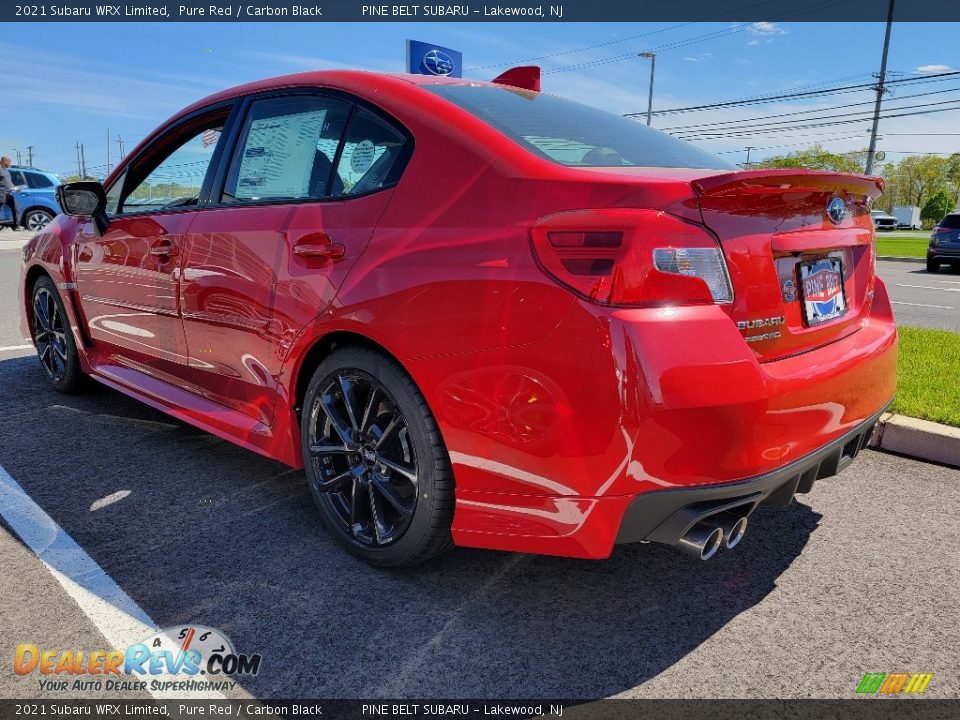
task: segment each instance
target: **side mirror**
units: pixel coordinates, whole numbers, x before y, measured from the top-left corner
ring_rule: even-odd
[[[98,234],[103,235],[109,226],[109,221],[105,211],[106,203],[106,195],[101,183],[94,181],[80,181],[56,186],[56,196],[59,204],[65,214],[72,216],[92,219],[95,224]]]

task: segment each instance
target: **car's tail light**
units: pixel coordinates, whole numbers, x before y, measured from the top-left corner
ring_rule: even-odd
[[[558,281],[591,301],[608,305],[647,306],[685,304],[729,303],[734,299],[724,257],[716,239],[704,228],[663,212],[651,210],[610,209],[562,212],[542,218],[531,230],[533,249],[543,268]]]

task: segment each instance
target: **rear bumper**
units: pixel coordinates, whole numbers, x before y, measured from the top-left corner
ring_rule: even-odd
[[[960,248],[944,248],[939,246],[934,248],[928,248],[927,255],[928,259],[951,260],[960,260]]]
[[[795,494],[809,492],[817,480],[833,476],[845,469],[868,443],[886,406],[857,427],[812,453],[775,471],[737,482],[702,487],[656,491],[637,496],[629,505],[623,517],[616,540],[618,544],[647,540],[673,545],[702,518],[723,510],[734,508],[742,515],[748,515],[758,506],[764,504],[784,506],[791,502]]]
[[[878,279],[870,311],[856,332],[816,350],[760,364],[727,316],[714,307],[627,311],[587,318],[582,310],[563,322],[552,338],[513,356],[513,367],[540,374],[535,396],[540,408],[557,409],[538,425],[534,443],[487,431],[470,433],[441,418],[457,481],[453,538],[458,545],[598,559],[608,557],[616,543],[647,539],[682,506],[759,492],[755,504],[787,502],[795,492],[805,492],[812,480],[835,473],[851,460],[896,390],[896,331],[886,289]],[[518,406],[529,407],[527,396],[513,391]]]

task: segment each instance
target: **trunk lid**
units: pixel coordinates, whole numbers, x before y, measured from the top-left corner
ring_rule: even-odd
[[[809,351],[855,332],[869,312],[874,278],[874,232],[869,204],[883,192],[882,180],[858,175],[791,169],[779,169],[718,174],[692,180],[702,222],[719,238],[735,293],[729,312],[746,340],[762,362]]]

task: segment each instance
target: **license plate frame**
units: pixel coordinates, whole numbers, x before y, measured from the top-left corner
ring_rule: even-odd
[[[798,264],[800,298],[805,324],[809,327],[822,325],[841,318],[847,313],[848,307],[844,284],[843,259],[835,255],[831,255],[802,261]]]

